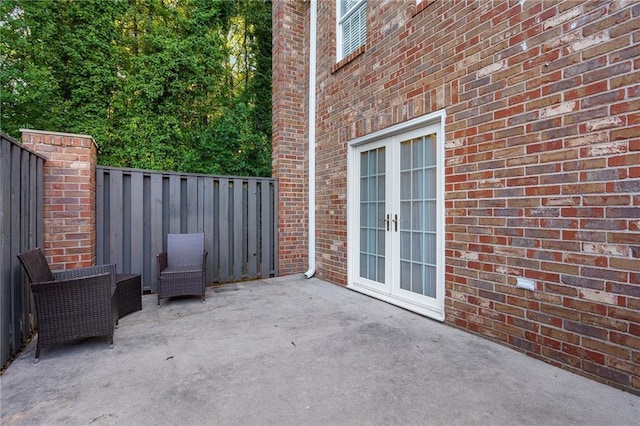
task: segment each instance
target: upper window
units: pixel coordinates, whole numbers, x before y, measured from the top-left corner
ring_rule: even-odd
[[[366,40],[366,0],[337,0],[337,60],[339,61],[361,46],[365,44]]]

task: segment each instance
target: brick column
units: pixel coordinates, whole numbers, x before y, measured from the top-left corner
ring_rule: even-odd
[[[308,68],[308,30],[309,4],[298,1],[273,2],[273,108],[273,169],[273,177],[278,179],[279,191],[279,213],[278,236],[279,242],[279,275],[285,275],[305,272],[308,266],[308,135],[306,115],[308,111],[307,102]],[[284,21],[287,25],[276,25]]]
[[[96,257],[95,171],[97,161],[97,146],[92,136],[21,129],[23,146],[46,157],[43,170],[44,182],[44,231],[44,245],[43,249],[52,269],[69,269],[95,265]]]

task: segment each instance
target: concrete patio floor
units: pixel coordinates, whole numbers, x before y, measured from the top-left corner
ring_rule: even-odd
[[[121,425],[394,425],[398,424],[559,425],[637,425],[640,421],[640,398],[537,361],[500,345],[321,280],[292,276],[209,288],[205,305],[194,299],[171,299],[157,310],[155,295],[143,295],[143,310],[124,317],[115,333],[115,346],[111,351],[105,338],[42,349],[41,362],[33,365],[35,341],[20,355],[0,378],[1,425],[63,424],[68,425],[108,424]]]

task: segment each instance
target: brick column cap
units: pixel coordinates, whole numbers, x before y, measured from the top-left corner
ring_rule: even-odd
[[[79,138],[90,139],[94,146],[98,149],[98,145],[94,139],[91,135],[79,134],[61,132],[45,131],[39,130],[25,129],[21,128],[20,131],[23,134],[27,133],[34,134],[46,135],[51,136],[72,137]]]

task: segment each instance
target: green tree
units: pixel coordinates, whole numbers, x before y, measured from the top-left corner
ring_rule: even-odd
[[[16,136],[20,127],[92,134],[100,145],[99,162],[106,165],[225,174],[270,175],[271,143],[271,2],[243,0],[40,0],[4,0],[0,5],[0,96],[1,130]]]
[[[138,167],[169,170],[193,171],[200,168],[189,135],[202,133],[202,129],[210,125],[210,117],[218,113],[220,103],[228,98],[224,75],[226,71],[222,65],[227,54],[225,40],[220,31],[223,21],[225,2],[194,1],[166,6],[161,0],[131,1],[130,7],[119,23],[125,54],[121,89],[115,96],[113,112],[114,133],[113,142],[103,150],[101,160],[108,164],[118,165],[130,160]]]
[[[3,131],[16,135],[20,126],[60,131],[84,133],[90,131],[98,139],[103,138],[108,128],[108,112],[111,96],[116,87],[117,52],[112,41],[116,38],[114,19],[121,11],[124,3],[118,0],[110,2],[98,0],[87,0],[81,3],[68,0],[55,0],[29,1],[7,0],[0,3],[1,18],[0,31],[1,49],[0,53],[1,123]]]

